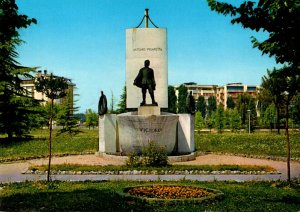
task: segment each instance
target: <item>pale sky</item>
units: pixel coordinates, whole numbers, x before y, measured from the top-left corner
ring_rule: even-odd
[[[194,82],[205,85],[211,84],[218,85],[224,85],[228,83],[237,82],[258,86],[261,82],[261,77],[266,74],[266,70],[276,66],[275,59],[262,54],[258,49],[252,49],[251,36],[255,36],[261,40],[266,38],[267,34],[246,30],[239,25],[232,25],[229,18],[211,11],[205,0],[78,0],[17,0],[20,13],[37,19],[38,23],[20,31],[21,37],[26,43],[19,47],[19,62],[25,66],[38,67],[42,70],[46,69],[54,74],[70,78],[78,86],[76,91],[79,95],[77,105],[83,113],[88,107],[96,111],[101,89],[107,96],[109,103],[113,92],[117,104],[125,82],[125,29],[137,27],[143,17],[145,8],[149,8],[149,16],[158,27],[167,28],[168,48],[168,77],[169,85],[174,85],[186,82]],[[240,3],[244,0],[223,0],[229,2]]]

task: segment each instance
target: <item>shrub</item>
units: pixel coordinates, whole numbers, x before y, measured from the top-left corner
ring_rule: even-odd
[[[144,148],[142,151],[142,155],[144,158],[144,160],[143,161],[145,166],[160,167],[168,165],[168,159],[167,155],[166,148],[162,146],[160,146],[151,141],[148,146],[144,147]]]
[[[143,164],[143,163],[142,159],[141,154],[140,154],[136,152],[133,152],[128,155],[128,159],[126,161],[126,165],[131,167],[135,167],[142,166]]]
[[[157,145],[154,141],[150,141],[148,146],[147,146],[142,149],[142,153],[140,154],[136,152],[129,154],[128,159],[126,162],[127,167],[128,166],[135,167],[139,166],[156,167],[160,167],[167,166],[168,164],[168,158],[166,148],[162,146]]]

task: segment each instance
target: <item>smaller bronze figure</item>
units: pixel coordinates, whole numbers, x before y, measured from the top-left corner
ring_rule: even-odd
[[[154,71],[148,66],[150,66],[150,62],[149,60],[145,60],[144,63],[144,67],[140,69],[138,74],[136,78],[135,79],[133,84],[138,87],[141,88],[142,92],[142,97],[143,99],[141,103],[139,104],[142,106],[146,104],[146,95],[147,89],[149,93],[152,101],[152,105],[158,105],[154,97],[154,92],[156,85],[156,83],[154,77]]]
[[[107,101],[106,97],[103,92],[104,91],[101,91],[101,95],[98,103],[98,113],[99,115],[103,115],[107,113]]]
[[[191,92],[187,95],[186,102],[186,107],[187,113],[189,113],[193,115],[195,114],[195,101],[193,96],[192,95],[192,91],[189,91]]]

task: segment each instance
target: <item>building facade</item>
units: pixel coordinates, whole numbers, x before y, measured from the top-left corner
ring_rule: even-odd
[[[191,91],[194,98],[196,102],[199,96],[203,96],[205,99],[207,104],[208,102],[208,98],[213,95],[216,99],[217,103],[217,105],[223,105],[223,106],[226,111],[227,107],[227,100],[230,95],[232,97],[234,102],[237,103],[238,96],[241,94],[246,93],[250,94],[252,97],[256,98],[257,95],[259,91],[259,86],[253,85],[247,85],[240,83],[229,83],[223,86],[213,85],[199,85],[195,83],[184,83],[188,91],[189,94]],[[174,85],[176,95],[178,99],[178,89],[180,85],[176,85],[175,87]]]
[[[44,93],[36,91],[35,84],[35,80],[39,77],[45,77],[49,76],[49,75],[46,70],[44,72],[40,71],[39,70],[34,78],[22,78],[21,81],[21,87],[25,88],[27,91],[27,95],[32,97],[37,100],[40,100],[42,104],[47,104],[45,103],[50,102],[50,100]],[[66,78],[68,83],[67,96],[63,98],[54,100],[54,103],[59,104],[61,104],[67,101],[71,102],[73,104],[74,99],[73,95],[75,84],[72,83],[71,80]]]

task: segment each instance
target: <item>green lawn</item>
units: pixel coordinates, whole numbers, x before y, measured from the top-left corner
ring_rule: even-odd
[[[34,139],[29,139],[8,141],[7,139],[3,138],[0,139],[0,159],[11,158],[25,157],[34,156],[38,156],[42,155],[47,156],[48,154],[48,142],[49,134],[48,130],[37,130],[32,133]],[[67,154],[65,153],[73,154],[77,154],[83,152],[96,152],[98,149],[98,133],[97,129],[93,130],[82,130],[83,132],[73,136],[66,134],[57,135],[57,131],[55,129],[54,132],[52,150],[53,154]]]
[[[222,134],[212,133],[195,133],[195,144],[197,150],[205,152],[217,152],[254,155],[271,156],[279,156],[286,157],[286,144],[284,132],[279,135],[275,133],[265,132],[256,132],[251,134],[243,133],[231,133],[227,132]],[[25,157],[42,155],[46,156],[48,153],[48,130],[37,130],[32,133],[34,138],[26,140],[17,140],[9,141],[3,138],[0,138],[0,159]],[[74,136],[64,135],[55,136],[56,132],[54,130],[53,153],[59,154],[68,153],[79,154],[82,152],[96,152],[98,149],[98,133],[97,129],[91,130],[86,130]],[[291,132],[291,156],[295,158],[300,158],[300,132]]]
[[[275,156],[286,157],[286,142],[284,132],[279,135],[275,133],[265,132],[257,132],[249,134],[245,133],[231,133],[227,132],[219,134],[215,133],[195,133],[195,141],[196,149],[200,151],[207,152],[217,152],[239,154],[257,155],[266,156]],[[300,158],[300,132],[290,132],[291,150],[291,157]]]
[[[16,183],[5,185],[1,185],[0,196],[0,210],[7,211],[105,211],[300,211],[300,185],[295,183],[291,186],[284,182],[246,182],[242,183],[234,182],[193,182],[189,181],[171,182],[163,182],[163,184],[171,184],[197,186],[219,190],[224,193],[224,198],[220,200],[212,202],[206,202],[199,204],[188,203],[182,204],[152,203],[147,203],[130,198],[125,198],[119,194],[127,186],[158,184],[151,182],[131,182],[121,181],[119,182],[54,182],[47,184],[44,182],[36,182]]]

